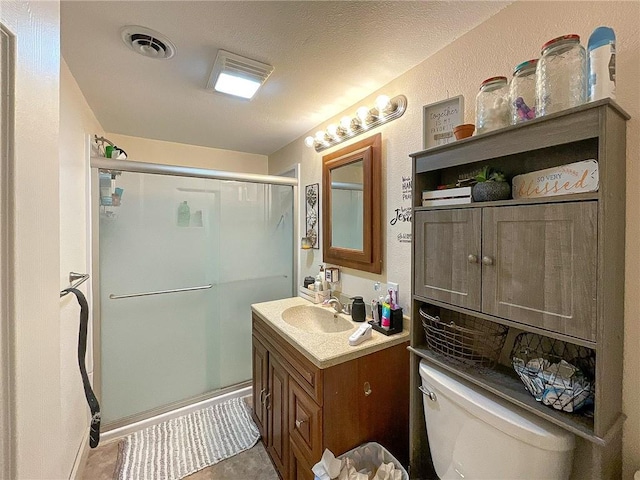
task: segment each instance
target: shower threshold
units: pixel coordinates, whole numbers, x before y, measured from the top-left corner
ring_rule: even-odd
[[[227,401],[234,398],[251,396],[252,380],[243,382],[188,399],[124,418],[104,425],[101,435],[101,442],[104,443],[121,438],[141,429],[205,408]]]

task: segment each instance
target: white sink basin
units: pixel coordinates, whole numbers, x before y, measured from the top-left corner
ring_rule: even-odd
[[[308,332],[319,333],[336,333],[351,330],[354,326],[352,323],[339,315],[332,309],[326,309],[318,307],[302,305],[288,308],[282,312],[282,318],[285,322],[294,327]]]

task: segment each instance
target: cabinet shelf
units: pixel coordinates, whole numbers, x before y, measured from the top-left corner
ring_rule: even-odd
[[[443,308],[472,316],[522,330],[538,334],[591,349],[597,352],[597,343],[545,329],[539,328],[502,318],[465,308],[417,295],[412,297],[416,301],[429,304]]]
[[[588,193],[584,193],[547,197],[503,200],[499,201],[475,202],[464,204],[435,206],[423,207],[419,206],[415,207],[413,211],[423,211],[432,210],[478,208],[498,206],[512,206],[529,205],[553,203],[575,202],[582,201],[594,201],[598,200],[598,192],[592,192]]]
[[[628,120],[630,116],[614,102],[609,99],[604,99],[516,125],[507,127],[419,152],[410,155],[415,161],[415,174],[476,162],[572,143],[599,137],[602,125],[602,106],[606,105],[624,120]]]
[[[594,420],[578,413],[572,414],[553,409],[536,401],[525,389],[523,384],[514,372],[510,368],[500,365],[492,369],[470,367],[430,350],[423,346],[417,347],[409,347],[409,350],[437,366],[455,374],[470,382],[483,388],[514,404],[519,406],[532,413],[566,429],[577,435],[599,445],[606,446],[606,440],[594,434]]]
[[[423,397],[417,387],[420,383],[419,362],[421,358],[576,435],[576,455],[573,466],[575,478],[613,480],[621,477],[622,393],[624,310],[626,122],[630,116],[609,98],[529,121],[412,154],[412,310],[411,341],[412,363],[411,460],[412,476],[423,478],[433,476],[433,467],[424,456],[430,445],[424,427]],[[593,417],[559,411],[535,401],[510,366],[499,365],[493,369],[475,369],[428,349],[419,315],[423,303],[444,311],[461,313],[596,351]],[[502,171],[508,178],[589,159],[598,161],[599,191],[538,198],[422,207],[422,193],[473,176],[486,165]]]

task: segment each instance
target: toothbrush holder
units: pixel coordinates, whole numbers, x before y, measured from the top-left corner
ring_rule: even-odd
[[[373,320],[367,323],[371,324],[373,329],[388,336],[394,334],[402,332],[403,328],[403,311],[401,307],[397,307],[390,311],[390,324],[389,328],[385,328],[380,325],[375,323]],[[378,318],[382,318],[382,305],[378,304]]]

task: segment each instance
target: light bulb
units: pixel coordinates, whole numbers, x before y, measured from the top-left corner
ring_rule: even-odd
[[[360,121],[362,126],[364,127],[366,125],[366,121],[369,115],[369,110],[367,107],[363,106],[359,108],[358,108],[356,112],[356,115]]]
[[[346,132],[350,132],[351,130],[351,125],[352,121],[351,117],[347,116],[345,116],[341,118],[340,123],[341,128],[343,128]]]
[[[305,145],[308,147],[313,147],[315,143],[315,140],[313,136],[307,136],[304,141]]]
[[[317,131],[315,135],[315,140],[320,143],[324,143],[323,144],[327,141],[325,139],[325,135],[324,131]]]
[[[328,131],[329,136],[334,137],[338,137],[338,125],[334,124],[330,124],[327,128],[327,133]]]
[[[383,115],[385,112],[390,106],[390,100],[388,96],[386,95],[381,95],[376,98],[375,104],[376,102],[376,107],[378,111],[379,115]]]

